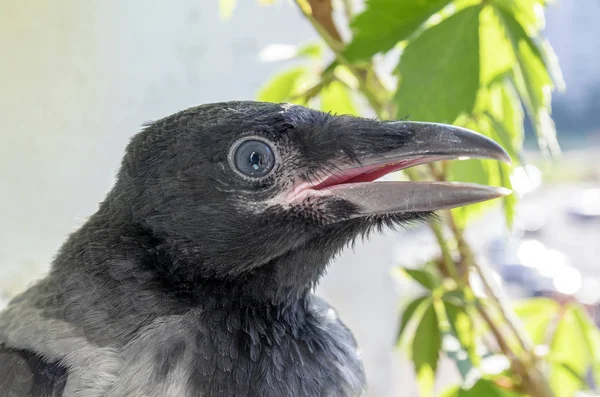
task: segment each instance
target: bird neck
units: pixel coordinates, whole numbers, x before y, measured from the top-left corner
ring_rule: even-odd
[[[109,212],[107,205],[103,205],[100,211],[90,218],[82,228],[71,236],[62,248],[54,264],[54,273],[66,276],[73,272],[84,273],[93,269],[94,277],[100,278],[93,287],[96,291],[99,285],[113,286],[105,294],[114,294],[115,290],[127,290],[128,300],[136,295],[145,296],[152,294],[160,298],[161,305],[153,308],[165,315],[171,311],[199,307],[208,302],[215,302],[222,307],[226,305],[247,307],[253,310],[259,308],[281,313],[291,307],[302,307],[325,269],[330,256],[319,250],[298,251],[271,260],[264,265],[244,273],[229,277],[213,275],[203,269],[202,252],[198,252],[185,240],[160,237],[147,230],[122,213],[115,215],[113,209]]]

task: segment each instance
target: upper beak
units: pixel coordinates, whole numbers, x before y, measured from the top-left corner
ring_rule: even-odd
[[[425,212],[452,208],[506,196],[512,192],[506,188],[485,186],[467,183],[437,182],[373,181],[391,172],[417,165],[439,160],[475,158],[499,160],[510,164],[510,157],[502,147],[492,140],[478,133],[459,127],[441,124],[416,122],[395,122],[382,124],[383,128],[409,132],[406,134],[398,134],[399,146],[378,154],[368,154],[360,157],[357,163],[341,166],[342,170],[319,180],[315,181],[295,192],[296,197],[309,195],[328,196],[335,197],[353,203],[358,209],[356,216],[403,212]],[[375,133],[372,139],[378,139]]]

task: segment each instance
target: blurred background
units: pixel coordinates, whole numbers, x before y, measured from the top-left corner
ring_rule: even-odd
[[[84,222],[111,187],[126,143],[142,124],[191,106],[209,102],[254,98],[262,85],[281,68],[281,63],[265,62],[260,53],[271,44],[293,44],[317,39],[316,34],[294,5],[284,1],[270,7],[261,7],[253,1],[240,1],[230,21],[220,20],[217,1],[181,0],[177,2],[60,0],[52,3],[30,0],[0,0],[0,176],[0,306],[46,272],[55,253],[67,235]],[[600,59],[600,2],[593,0],[557,1],[547,9],[546,34],[560,59],[567,90],[554,95],[553,113],[564,155],[550,162],[537,155],[534,134],[527,134],[527,167],[516,171],[512,181],[516,191],[522,198],[513,232],[507,232],[500,210],[475,223],[469,230],[473,247],[489,262],[512,298],[545,295],[561,300],[576,299],[587,305],[594,316],[600,297]],[[413,370],[401,353],[393,350],[400,304],[417,288],[393,276],[393,267],[422,262],[437,248],[428,229],[378,235],[343,255],[333,266],[317,291],[331,302],[355,334],[361,346],[369,380],[369,396],[397,396],[400,387],[407,396],[415,391]],[[453,365],[442,364],[442,378],[455,378]]]

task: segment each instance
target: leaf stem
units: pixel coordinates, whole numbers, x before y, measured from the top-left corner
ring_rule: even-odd
[[[517,339],[524,352],[532,353],[534,346],[520,325],[520,321],[512,312],[509,308],[506,300],[499,291],[494,279],[490,272],[488,267],[477,262],[471,249],[466,241],[461,229],[457,225],[451,213],[448,217],[448,223],[456,239],[461,257],[466,269],[473,268],[479,275],[485,290],[486,294],[490,297],[497,307],[504,320]]]
[[[352,0],[342,0],[343,7],[344,9],[344,13],[349,23],[352,21],[353,17],[353,7]]]

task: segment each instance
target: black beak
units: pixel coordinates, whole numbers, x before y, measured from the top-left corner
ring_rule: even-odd
[[[371,153],[360,156],[355,163],[339,165],[342,171],[311,182],[309,186],[296,191],[294,195],[299,199],[310,195],[335,197],[354,204],[358,209],[355,217],[379,214],[405,212],[424,212],[457,207],[502,197],[511,193],[509,189],[465,183],[439,182],[405,182],[373,181],[391,172],[422,164],[440,160],[477,158],[499,160],[510,164],[510,157],[502,147],[492,140],[478,133],[463,128],[442,124],[414,122],[381,122],[381,127],[388,131],[393,130],[402,131],[397,134],[399,143],[397,148],[392,148],[378,154]],[[373,139],[378,139],[375,133]],[[390,134],[385,134],[388,140]]]

